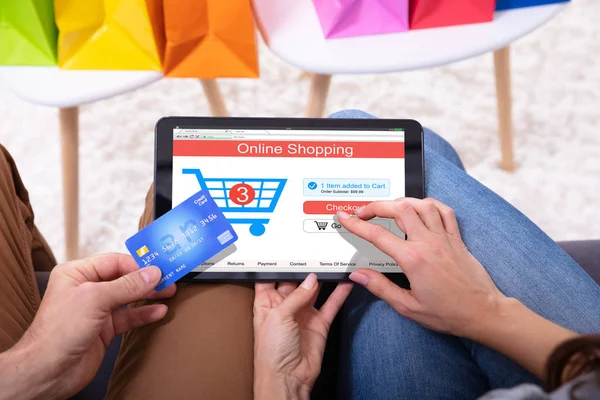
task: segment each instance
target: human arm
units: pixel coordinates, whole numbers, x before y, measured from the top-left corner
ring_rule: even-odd
[[[57,398],[55,393],[58,391],[57,382],[61,371],[54,368],[46,368],[53,363],[51,362],[40,360],[36,355],[37,351],[31,341],[25,340],[24,342],[20,342],[10,349],[0,354],[0,399],[28,399]]]
[[[402,289],[377,272],[369,270],[360,270],[351,275],[351,279],[363,285],[374,294],[387,302],[402,315],[436,331],[469,338],[492,348],[513,359],[538,376],[542,377],[546,359],[557,345],[575,334],[535,314],[515,299],[508,298],[500,292],[484,268],[470,253],[462,241],[453,210],[436,200],[400,199],[396,201],[375,202],[356,212],[358,218],[342,213],[338,214],[340,223],[348,230],[371,242],[398,262],[411,283],[411,290]],[[406,241],[381,227],[366,221],[376,216],[394,219],[399,228],[409,236]]]
[[[145,299],[156,299],[170,297],[175,293],[174,285],[160,292],[153,291],[161,276],[160,270],[155,267],[139,268],[130,256],[115,254],[106,254],[58,265],[52,271],[45,295],[31,325],[20,340],[10,349],[0,355],[0,399],[63,399],[74,395],[89,383],[96,373],[104,356],[107,347],[115,336],[137,327],[160,320],[166,315],[166,305],[154,304],[136,308],[121,308],[129,303]]]
[[[579,335],[558,325],[542,317],[531,310],[514,298],[506,298],[499,302],[498,307],[490,312],[489,316],[480,323],[471,328],[464,336],[495,350],[513,360],[542,380],[547,376],[545,368],[550,355],[558,345]]]
[[[353,283],[340,283],[322,307],[318,311],[314,306],[319,290],[316,274],[310,274],[299,287],[292,283],[281,283],[277,288],[275,283],[257,283],[254,306],[254,322],[255,344],[254,367],[255,371],[254,392],[256,400],[279,399],[296,400],[309,399],[314,382],[319,375],[327,338],[332,321],[351,291]]]
[[[285,376],[270,375],[263,371],[255,371],[254,395],[256,400],[309,400],[312,387],[290,379]]]

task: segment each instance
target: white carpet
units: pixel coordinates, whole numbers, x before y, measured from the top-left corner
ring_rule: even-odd
[[[446,137],[459,151],[470,173],[519,208],[555,240],[600,238],[600,24],[600,0],[576,0],[566,11],[542,28],[513,45],[513,86],[517,157],[520,167],[516,173],[508,174],[496,168],[499,157],[494,83],[491,54],[442,68],[381,76],[340,76],[334,78],[327,112],[350,108],[364,109],[381,117],[414,118]],[[82,108],[80,149],[81,155],[81,253],[85,255],[109,251],[125,251],[123,241],[135,232],[147,188],[152,181],[153,126],[160,117],[167,115],[209,115],[209,110],[198,81],[164,80],[138,91]],[[64,257],[62,219],[60,155],[56,110],[24,103],[0,86],[0,140],[14,155],[30,193],[38,224],[61,261]],[[261,52],[262,76],[261,80],[222,80],[221,84],[230,113],[235,116],[302,116],[308,93],[308,81],[299,79],[299,71],[282,63],[263,47]]]

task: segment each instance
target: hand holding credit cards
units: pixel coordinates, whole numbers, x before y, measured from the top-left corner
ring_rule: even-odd
[[[174,283],[198,266],[234,243],[238,238],[233,228],[207,191],[201,190],[124,242],[127,248],[141,268],[152,265],[158,267],[162,272],[162,276],[156,288],[157,292]]]

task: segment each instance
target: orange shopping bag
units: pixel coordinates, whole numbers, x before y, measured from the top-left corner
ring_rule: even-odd
[[[221,77],[258,77],[258,57],[254,25],[252,15],[250,0],[163,0],[164,26],[160,26],[161,21],[154,21],[154,29],[156,33],[164,29],[164,52],[163,67],[165,75],[169,77],[190,77],[210,79]]]

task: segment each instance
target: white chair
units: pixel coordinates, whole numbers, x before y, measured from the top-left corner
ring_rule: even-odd
[[[510,43],[538,28],[562,10],[566,3],[497,12],[493,22],[487,23],[419,30],[402,33],[343,39],[325,40],[313,5],[311,0],[253,0],[255,18],[265,41],[272,52],[286,62],[302,70],[313,73],[309,103],[306,112],[306,117],[322,117],[332,75],[339,74],[365,74],[397,72],[440,66],[480,55],[494,50],[500,141],[502,157],[500,167],[508,171],[514,171],[512,110],[510,72]]]
[[[56,67],[0,67],[0,77],[8,88],[21,98],[32,103],[58,108],[61,139],[63,182],[63,207],[65,226],[66,260],[78,259],[79,239],[79,159],[78,148],[79,128],[78,119],[80,106],[87,103],[92,103],[134,90],[163,78],[163,73],[152,71],[83,71],[61,70]],[[217,83],[213,80],[201,80],[206,95],[212,112],[215,116],[226,116],[227,112]]]

